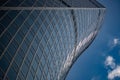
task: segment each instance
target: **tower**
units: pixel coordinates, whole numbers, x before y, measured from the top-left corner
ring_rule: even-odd
[[[0,4],[0,58],[0,79],[7,80],[64,80],[72,65],[75,61],[82,53],[91,43],[94,39],[98,32],[103,20],[105,9],[101,4],[94,0],[40,0],[17,0],[19,1],[13,0],[3,0]]]

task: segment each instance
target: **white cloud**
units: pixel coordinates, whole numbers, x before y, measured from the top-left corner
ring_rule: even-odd
[[[113,80],[115,77],[119,77],[120,79],[120,66],[118,66],[110,72],[108,74],[108,78],[109,80]]]
[[[106,60],[105,60],[105,66],[107,66],[108,67],[109,66],[110,68],[112,68],[110,69],[108,68],[108,76],[107,76],[109,80],[114,80],[117,77],[120,78],[120,65],[118,65],[115,63],[115,59],[112,56],[107,56]],[[113,69],[111,70],[111,69]]]
[[[112,56],[108,56],[105,61],[105,66],[109,66],[110,68],[114,69],[116,65],[114,61],[115,61],[113,57]]]
[[[119,43],[119,39],[115,38],[113,39],[114,45],[115,45]]]
[[[110,48],[114,48],[116,45],[120,45],[120,39],[118,38],[114,38],[111,40],[109,40],[108,45]]]

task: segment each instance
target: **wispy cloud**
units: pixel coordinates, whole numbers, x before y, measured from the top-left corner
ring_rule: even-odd
[[[108,56],[105,61],[105,66],[109,67],[113,69],[114,69],[116,65],[114,61],[115,61],[113,57],[112,56]]]
[[[120,45],[120,39],[118,38],[114,38],[108,42],[108,47],[109,45],[110,49],[116,47],[114,46]]]
[[[120,79],[120,66],[118,66],[110,72],[108,74],[108,78],[109,80],[113,80],[115,77],[119,77]]]
[[[116,45],[120,43],[120,40],[118,38],[114,38],[113,40],[113,44]]]
[[[115,59],[112,56],[108,56],[106,57],[105,64],[106,67],[110,67],[111,69],[108,69],[108,76],[107,76],[109,80],[114,80],[116,77],[119,77],[120,78],[120,66],[115,63]],[[112,70],[111,70],[112,69]]]

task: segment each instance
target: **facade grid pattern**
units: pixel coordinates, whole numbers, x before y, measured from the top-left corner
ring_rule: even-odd
[[[0,9],[0,80],[64,80],[72,65],[80,55],[90,44],[93,40],[97,34],[102,23],[105,10],[103,6],[92,0],[85,0],[87,2],[82,2],[83,0],[75,0],[75,2],[69,2],[72,0],[17,0],[19,1],[11,0],[3,0],[0,4],[1,8]],[[26,9],[21,8],[26,6]],[[78,5],[77,2],[81,4],[82,5]],[[71,7],[75,7],[75,9],[73,8]],[[54,9],[51,8],[53,7]],[[79,8],[82,7],[84,8]],[[87,8],[90,7],[89,9]]]

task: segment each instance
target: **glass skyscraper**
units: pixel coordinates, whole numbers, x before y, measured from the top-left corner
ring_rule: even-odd
[[[105,8],[95,0],[1,0],[0,3],[0,57],[0,80],[64,80],[71,67],[76,60],[80,55],[91,43],[97,34],[101,25],[102,24],[105,10]]]

